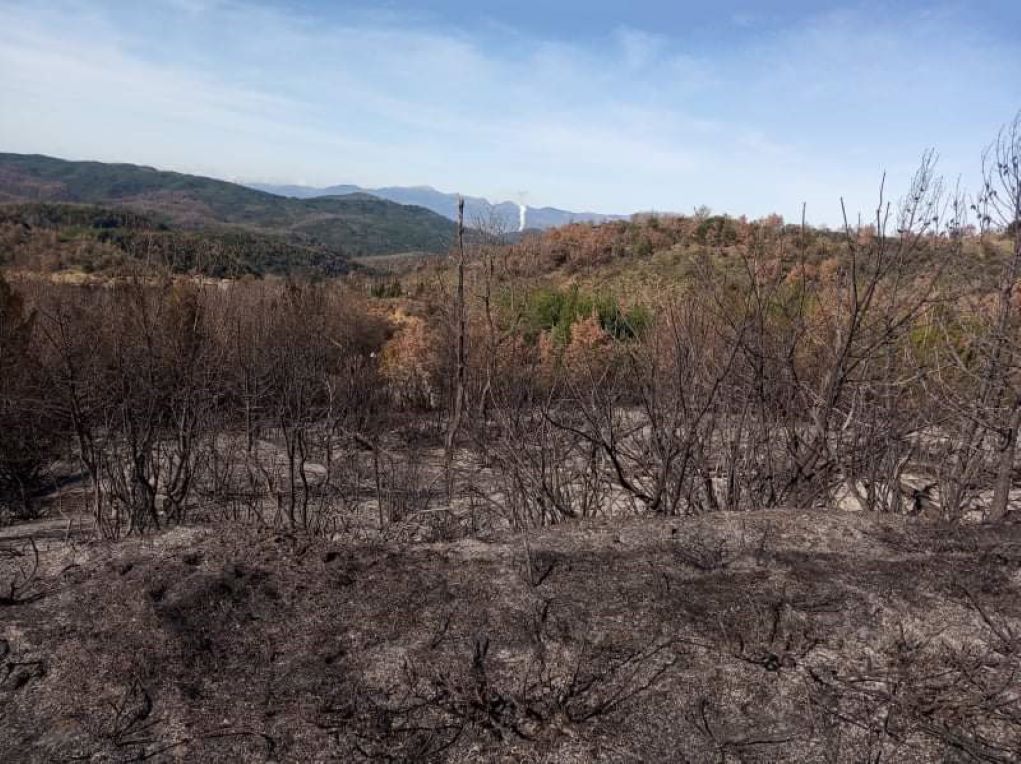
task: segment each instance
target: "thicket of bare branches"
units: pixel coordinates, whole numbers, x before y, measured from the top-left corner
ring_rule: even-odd
[[[633,241],[691,244],[686,279],[672,289],[623,298],[551,288],[527,270],[528,257],[545,258],[567,233],[507,247],[495,225],[462,240],[453,265],[410,301],[391,295],[390,317],[345,286],[240,281],[223,288],[177,280],[128,281],[100,289],[29,281],[0,285],[0,497],[7,515],[31,516],[48,487],[80,467],[98,528],[110,538],[182,521],[197,510],[325,533],[346,524],[355,508],[370,508],[380,529],[412,515],[445,533],[478,525],[477,508],[517,528],[606,513],[639,511],[672,514],[775,507],[824,507],[934,515],[957,521],[972,511],[998,521],[1010,510],[1021,409],[1017,351],[1021,232],[1021,119],[1005,130],[987,155],[984,191],[972,206],[980,229],[968,232],[964,200],[946,191],[928,154],[903,199],[892,204],[881,194],[872,218],[829,233],[771,218],[752,223],[711,216],[631,223]],[[437,483],[446,486],[444,506],[435,506]]]
[[[486,331],[471,348],[476,372],[487,370],[485,383],[471,387],[499,435],[487,453],[504,479],[501,493],[511,518],[543,524],[591,513],[629,508],[668,514],[786,506],[809,506],[931,514],[956,522],[969,512],[997,521],[1009,510],[1021,409],[1016,367],[1019,242],[1016,221],[1021,215],[1019,123],[1015,122],[988,152],[985,189],[973,206],[982,224],[977,232],[968,226],[965,198],[944,188],[932,153],[926,155],[904,198],[889,203],[883,189],[870,222],[844,220],[843,229],[822,239],[818,231],[769,219],[752,224],[703,221],[691,233],[704,241],[685,286],[663,297],[647,295],[655,320],[622,333],[618,320],[597,309],[564,327],[554,323],[516,368],[494,386],[491,371],[499,356],[518,357],[521,347],[506,347],[497,355]],[[520,272],[528,257],[544,258],[545,241],[512,249],[506,268]],[[475,273],[483,294],[491,294],[492,266],[482,257]],[[504,331],[513,334],[525,314],[511,309],[503,318]],[[523,282],[507,279],[510,303]],[[475,310],[488,315],[488,301]],[[665,235],[658,225],[648,235]]]
[[[25,315],[9,332],[17,341],[5,339],[5,354],[19,352],[31,379],[15,387],[22,377],[5,376],[5,414],[23,413],[22,431],[37,424],[37,401],[44,401],[48,442],[59,444],[24,467],[10,468],[12,488],[5,487],[5,501],[27,505],[33,497],[24,486],[32,470],[43,471],[62,455],[67,469],[79,464],[89,489],[91,510],[103,535],[113,538],[184,520],[192,509],[205,503],[229,511],[245,504],[250,516],[314,530],[326,519],[317,512],[341,489],[332,475],[342,454],[371,447],[379,427],[373,357],[386,337],[386,326],[346,302],[344,293],[312,285],[240,285],[225,291],[170,280],[160,284],[136,282],[96,289],[26,284],[26,297],[6,300]],[[4,459],[17,452],[17,444],[4,442]]]

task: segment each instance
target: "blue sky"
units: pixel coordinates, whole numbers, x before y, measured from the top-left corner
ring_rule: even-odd
[[[138,163],[238,180],[377,186],[429,184],[447,191],[604,212],[690,211],[695,205],[752,217],[775,211],[795,219],[804,201],[813,222],[838,223],[841,195],[852,210],[870,209],[884,170],[894,192],[903,187],[927,146],[939,151],[943,173],[974,188],[981,150],[1021,106],[1021,2],[882,3],[790,2],[515,2],[359,3],[247,0],[147,0],[143,3],[70,0],[0,0],[0,150]]]

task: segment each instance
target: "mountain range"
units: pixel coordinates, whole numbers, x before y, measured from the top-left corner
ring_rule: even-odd
[[[484,198],[465,196],[465,219],[467,224],[477,227],[491,227],[495,224],[504,232],[552,228],[575,222],[605,222],[610,220],[627,219],[627,215],[616,215],[586,212],[575,212],[549,207],[533,207],[509,201],[494,203]],[[401,204],[420,206],[452,220],[456,219],[458,194],[443,192],[428,186],[366,188],[354,185],[337,185],[321,188],[297,185],[249,184],[251,188],[291,198],[306,199],[362,193]]]
[[[0,153],[0,203],[50,203],[98,205],[107,208],[128,209],[175,229],[230,231],[276,237],[288,244],[332,251],[340,258],[408,252],[445,252],[451,245],[454,228],[448,219],[424,207],[401,204],[363,193],[299,199],[279,195],[220,180],[128,164],[114,164],[89,161],[69,161],[46,156]]]
[[[349,185],[315,188],[300,186],[251,186],[132,164],[72,161],[41,155],[0,153],[0,264],[50,263],[48,267],[117,270],[140,260],[177,271],[227,275],[302,272],[329,276],[348,270],[352,258],[405,253],[444,253],[452,246],[458,196],[427,187],[393,187],[370,189]],[[492,203],[479,197],[465,198],[467,227],[515,235],[520,231],[555,227],[571,222],[599,222],[624,217],[518,205],[513,202]]]

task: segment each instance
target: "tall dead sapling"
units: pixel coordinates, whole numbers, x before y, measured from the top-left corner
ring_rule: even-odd
[[[105,369],[114,395],[109,403],[105,445],[100,460],[100,473],[106,485],[112,512],[127,521],[126,532],[146,532],[150,527],[160,527],[160,491],[169,465],[163,454],[164,439],[170,418],[170,398],[176,393],[171,366],[178,360],[169,358],[163,347],[169,285],[165,283],[152,287],[142,281],[133,281],[113,292],[111,341]]]
[[[492,407],[492,392],[495,378],[499,373],[498,365],[501,349],[513,335],[514,327],[500,329],[494,292],[497,278],[498,253],[505,245],[506,221],[492,211],[488,217],[478,217],[472,221],[478,240],[481,274],[481,290],[478,296],[481,305],[484,322],[481,353],[483,357],[479,364],[482,375],[481,386],[477,393],[477,426],[472,429],[483,456],[483,460],[487,458],[488,433]]]
[[[221,376],[225,364],[222,348],[213,335],[210,313],[210,302],[214,296],[186,283],[175,283],[163,298],[167,303],[165,317],[160,329],[159,347],[162,358],[166,408],[164,430],[158,444],[157,457],[165,466],[160,488],[165,499],[168,518],[179,522],[183,520],[200,471],[201,443],[215,441],[221,424],[219,416],[223,386]]]
[[[338,355],[337,348],[333,347],[327,294],[323,287],[289,284],[279,296],[277,304],[277,324],[268,344],[272,360],[271,393],[273,425],[283,441],[286,464],[286,476],[278,500],[290,528],[308,528],[309,519],[309,504],[313,487],[309,479],[309,466],[315,431],[322,421],[323,409],[328,400],[328,392],[324,382]]]
[[[877,229],[877,235],[891,238],[897,247],[889,253],[890,264],[876,288],[876,296],[863,323],[861,350],[852,350],[850,357],[857,366],[847,381],[844,400],[837,408],[831,440],[836,469],[834,474],[849,497],[865,509],[886,511],[921,511],[933,479],[921,457],[923,439],[943,414],[925,392],[933,370],[929,359],[917,352],[919,334],[933,313],[939,312],[952,299],[954,279],[948,274],[958,267],[961,259],[965,205],[960,193],[946,191],[925,161],[899,208],[894,232]]]
[[[938,464],[939,497],[945,516],[956,521],[991,488],[987,507],[989,519],[1000,520],[1006,515],[1013,481],[1018,427],[1021,422],[1021,381],[1019,375],[1017,286],[1021,273],[1021,242],[1018,238],[1016,221],[1021,207],[1021,115],[1005,128],[983,156],[983,188],[971,208],[977,214],[980,231],[978,257],[968,258],[957,279],[962,283],[957,299],[933,317],[925,336],[938,360],[929,387],[940,410],[933,432],[932,460]]]
[[[844,208],[843,238],[846,256],[832,300],[818,309],[815,329],[802,337],[813,345],[812,352],[791,354],[791,363],[807,357],[815,367],[791,374],[798,381],[807,410],[806,422],[792,431],[787,478],[780,492],[797,503],[807,504],[830,494],[845,477],[852,451],[840,436],[850,428],[860,425],[860,412],[854,406],[863,400],[858,394],[873,383],[866,370],[904,337],[931,303],[946,264],[941,248],[930,246],[934,236],[947,224],[947,202],[941,179],[935,174],[935,155],[928,151],[914,177],[908,193],[896,211],[886,200],[882,183],[871,231],[860,223],[852,227]]]
[[[34,314],[25,304],[23,297],[13,289],[0,272],[0,522],[7,512],[17,518],[28,518],[34,514],[35,494],[41,486],[50,451],[48,444],[53,440],[52,424],[45,421],[35,374],[33,354]]]
[[[467,364],[467,315],[465,301],[465,256],[464,233],[464,198],[458,196],[458,214],[456,226],[456,291],[455,302],[456,344],[455,348],[456,360],[453,407],[445,442],[444,462],[446,478],[448,499],[452,499],[454,490],[453,475],[453,458],[456,439],[461,426],[465,399]]]
[[[981,392],[987,406],[998,413],[989,423],[999,441],[995,460],[995,483],[988,515],[990,520],[999,521],[1006,516],[1009,506],[1009,496],[1013,484],[1018,434],[1021,427],[1021,384],[1017,343],[1017,290],[1021,269],[1021,137],[1021,112],[1008,127],[1004,128],[984,158],[984,185],[979,204],[983,232],[988,236],[990,226],[996,225],[1012,233],[1011,249],[999,280],[995,329],[988,355],[985,389]]]
[[[49,387],[57,393],[56,402],[72,433],[76,456],[88,478],[91,490],[90,503],[97,528],[104,537],[120,536],[119,517],[108,512],[109,498],[102,472],[112,400],[116,397],[106,369],[109,354],[113,293],[108,290],[96,290],[54,286],[47,289],[39,298],[39,326],[42,343],[41,350],[48,355]]]
[[[743,246],[736,248],[742,267],[731,279],[724,273],[709,272],[705,277],[714,286],[712,304],[721,326],[739,341],[740,353],[723,391],[724,425],[720,430],[717,468],[723,481],[722,500],[727,509],[738,509],[744,500],[751,507],[775,506],[779,502],[784,481],[783,467],[787,450],[779,444],[795,442],[796,418],[802,410],[797,388],[798,376],[792,362],[807,330],[806,309],[811,292],[803,280],[790,281],[789,273],[807,273],[807,251],[812,233],[806,224],[804,207],[800,227],[794,232],[787,231],[781,218],[768,219],[752,224]]]

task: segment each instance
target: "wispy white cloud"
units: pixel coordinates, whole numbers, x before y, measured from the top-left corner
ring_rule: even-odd
[[[968,149],[974,157],[988,134],[1021,103],[1018,85],[1007,75],[1021,60],[1017,47],[962,33],[948,43],[940,38],[957,19],[936,14],[883,25],[850,11],[821,15],[732,49],[699,49],[653,31],[620,25],[600,41],[532,39],[526,34],[493,26],[482,36],[385,11],[344,17],[303,14],[241,0],[154,0],[142,10],[130,3],[87,3],[76,0],[0,1],[0,148],[153,164],[232,177],[319,183],[428,184],[487,196],[501,189],[527,189],[530,202],[619,211],[648,208],[685,210],[703,202],[718,209],[759,214],[775,209],[792,215],[806,199],[823,219],[830,218],[840,192],[863,199],[873,191],[882,168],[911,164],[926,145],[949,141],[952,167]],[[966,115],[947,104],[965,104]]]

